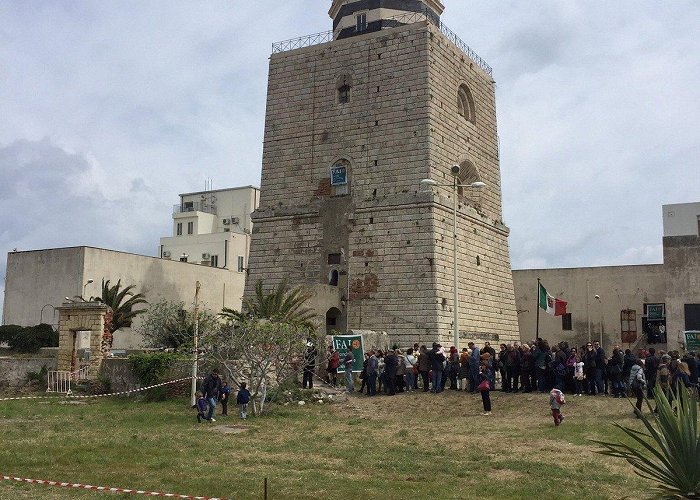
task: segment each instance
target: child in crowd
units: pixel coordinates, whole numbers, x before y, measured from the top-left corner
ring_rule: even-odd
[[[481,415],[487,416],[491,415],[492,406],[491,408],[490,393],[491,381],[493,374],[490,368],[487,365],[483,364],[479,367],[480,373],[479,372],[480,382],[477,388],[481,394],[484,412]]]
[[[219,401],[221,405],[222,409],[221,416],[227,416],[227,407],[231,390],[227,382],[222,382],[222,386],[219,395]]]
[[[553,388],[550,393],[550,407],[552,412],[552,416],[554,420],[555,426],[559,426],[564,419],[564,415],[561,414],[561,408],[565,403],[565,397],[562,391],[556,388]]]
[[[575,385],[576,395],[581,396],[584,391],[584,381],[585,377],[584,366],[584,362],[577,358],[575,365],[574,379]]]
[[[241,419],[247,419],[247,406],[250,400],[250,392],[247,390],[245,381],[240,384],[240,388],[238,392],[236,401],[239,408],[239,414]]]
[[[196,394],[196,400],[197,418],[198,423],[201,423],[202,419],[209,421],[211,421],[207,416],[206,412],[208,411],[208,402],[203,396],[202,392],[198,391],[197,390]]]

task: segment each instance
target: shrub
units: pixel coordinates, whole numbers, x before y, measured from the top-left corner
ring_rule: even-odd
[[[15,325],[7,325],[0,328],[0,342],[6,342],[12,350],[23,353],[29,353],[36,352],[43,347],[54,347],[58,346],[59,335],[49,324],[40,324],[32,327],[22,327]]]
[[[31,371],[27,372],[27,377],[28,381],[33,382],[37,382],[43,384],[47,384],[47,378],[48,370],[46,365],[43,365],[41,369],[37,372]]]
[[[150,386],[164,381],[163,379],[167,372],[174,362],[182,358],[182,356],[176,353],[156,352],[158,353],[147,353],[133,354],[129,356],[129,363],[133,371],[143,386]],[[162,401],[167,399],[168,393],[165,386],[148,390],[145,396],[148,401]]]
[[[145,353],[133,354],[129,356],[129,363],[134,373],[138,378],[141,383],[145,386],[153,385],[163,381],[163,378],[167,371],[177,359],[181,359],[179,355],[172,353],[158,352],[156,353]]]
[[[2,325],[0,328],[0,343],[6,343],[12,347],[15,337],[23,331],[25,328],[17,325]]]
[[[89,394],[96,395],[103,394],[107,394],[111,393],[111,380],[107,377],[101,374],[94,380],[90,380],[88,384],[87,391]]]

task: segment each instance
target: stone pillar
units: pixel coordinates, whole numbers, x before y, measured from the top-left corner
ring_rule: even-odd
[[[99,372],[102,361],[106,354],[103,339],[106,326],[105,316],[110,313],[110,307],[98,302],[77,302],[73,303],[65,303],[57,309],[59,313],[59,344],[57,370],[62,371],[78,370],[80,365],[71,366],[71,362],[77,354],[74,350],[75,344],[74,335],[80,331],[90,331],[90,337],[89,347],[91,351],[88,372],[88,378],[95,378]]]

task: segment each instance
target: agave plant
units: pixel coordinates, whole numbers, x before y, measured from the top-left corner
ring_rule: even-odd
[[[697,398],[688,394],[686,389],[679,385],[676,391],[677,397],[671,402],[663,391],[658,388],[653,392],[657,410],[647,416],[635,408],[635,412],[646,428],[646,432],[623,426],[617,423],[613,424],[633,440],[632,444],[593,441],[605,447],[597,453],[627,460],[632,465],[639,476],[649,479],[657,483],[656,492],[660,498],[677,498],[700,499],[700,438],[698,434],[697,408],[698,404]],[[648,400],[646,405],[652,410]]]
[[[311,308],[304,306],[311,296],[300,287],[290,288],[285,280],[270,292],[265,292],[262,280],[256,283],[254,297],[244,299],[242,313],[225,307],[220,314],[223,318],[233,321],[238,321],[248,318],[266,319],[279,322],[296,323],[311,329],[315,328],[313,321],[315,314]]]

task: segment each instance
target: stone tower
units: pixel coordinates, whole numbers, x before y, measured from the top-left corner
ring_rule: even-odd
[[[384,330],[401,345],[453,339],[454,241],[453,230],[454,196],[457,191],[457,257],[460,343],[519,339],[506,227],[502,221],[501,194],[494,86],[490,67],[439,20],[444,8],[440,0],[334,0],[330,10],[334,31],[274,44],[270,61],[260,203],[255,213],[247,293],[262,279],[267,287],[286,279],[290,285],[303,284],[315,293],[312,303],[327,330],[361,329]],[[486,183],[485,189],[454,188],[453,165],[459,165],[458,184]]]

